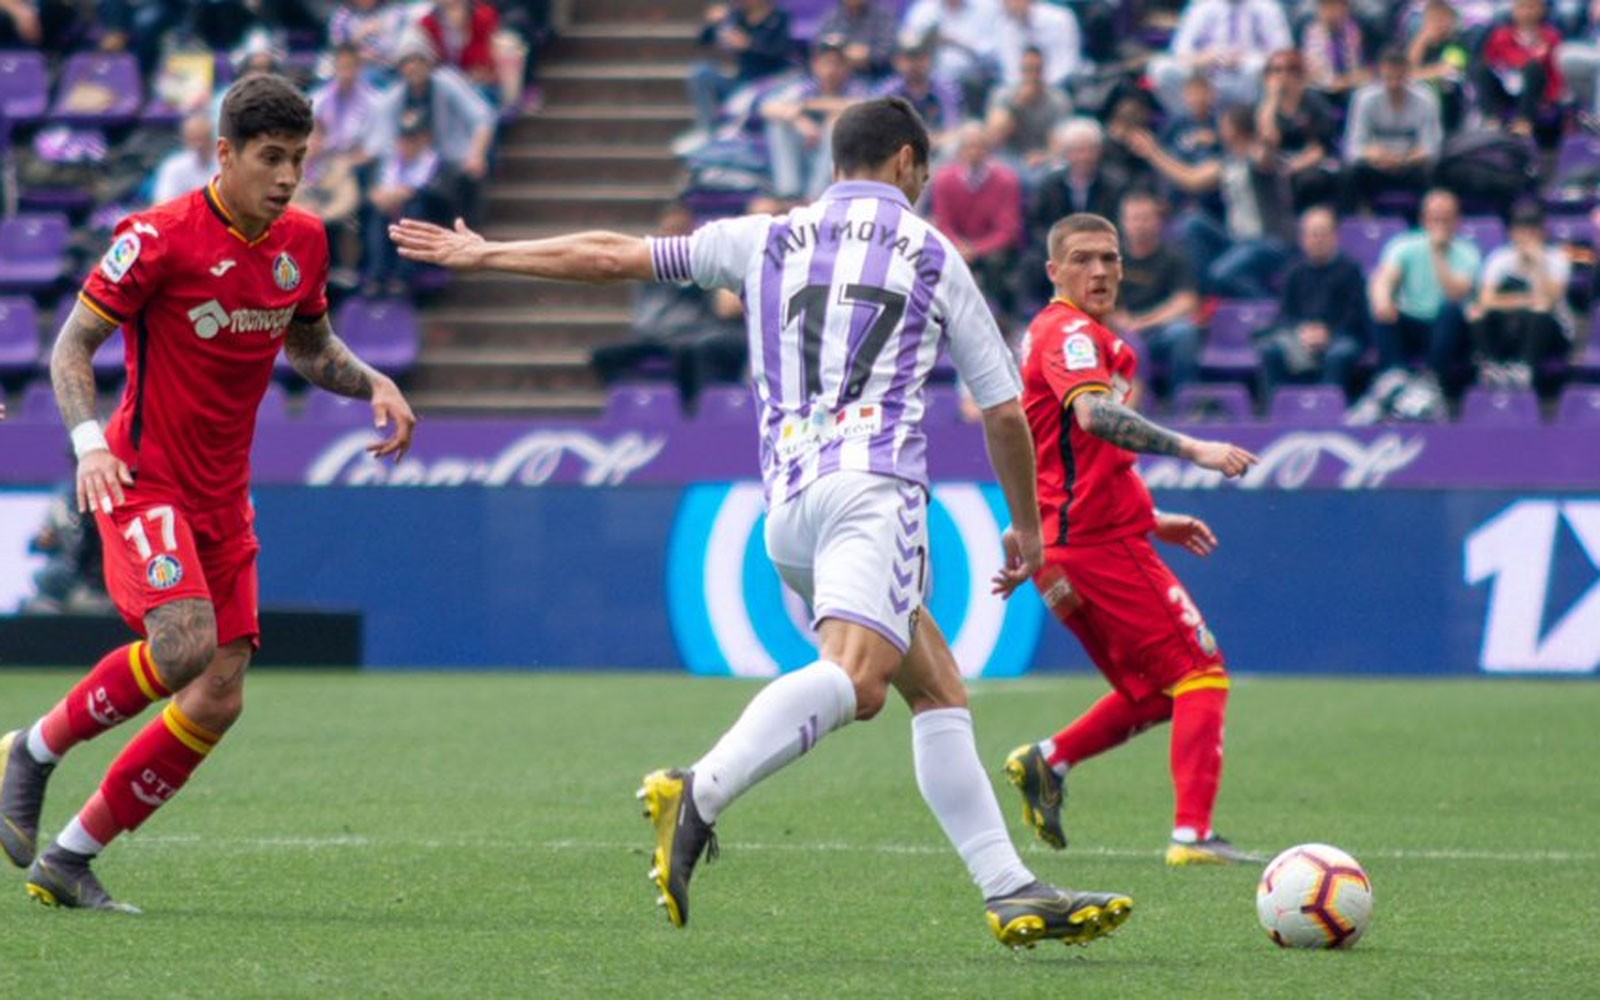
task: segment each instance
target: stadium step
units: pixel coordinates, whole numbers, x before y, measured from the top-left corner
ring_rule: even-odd
[[[573,26],[608,23],[634,23],[643,22],[666,23],[699,23],[707,4],[700,0],[584,0],[571,5]]]
[[[597,345],[626,338],[629,327],[630,312],[625,308],[548,307],[538,304],[514,309],[484,309],[454,308],[430,313],[424,332],[424,344],[432,361],[434,349],[462,348],[467,349],[581,349],[586,353]]]
[[[416,410],[430,417],[442,416],[517,417],[559,415],[596,416],[604,410],[607,396],[604,390],[595,388],[558,390],[531,393],[523,391],[483,391],[469,388],[421,390],[408,393],[408,398]]]
[[[693,23],[638,22],[578,23],[564,30],[546,55],[547,61],[570,59],[575,62],[591,63],[632,59],[635,63],[686,62],[705,55],[697,43],[698,25]]]
[[[658,216],[662,203],[674,197],[678,190],[676,185],[517,184],[497,183],[488,191],[488,214],[500,223],[531,222],[552,223],[559,222],[587,228],[608,227],[629,227],[641,233],[649,231]]]
[[[551,66],[540,74],[546,100],[578,108],[587,106],[626,103],[634,106],[681,105],[687,100],[687,79],[689,68],[687,63],[603,63]]]
[[[655,184],[678,179],[683,171],[682,162],[663,146],[654,144],[609,145],[605,144],[576,144],[555,146],[531,145],[506,149],[500,154],[496,174],[497,180],[509,183],[542,182],[620,184]]]
[[[428,366],[415,372],[409,382],[408,391],[436,391],[527,392],[531,394],[550,391],[592,390],[600,385],[587,363],[587,355],[562,358],[486,364],[459,354],[446,353],[442,362],[430,357]]]
[[[488,311],[501,306],[520,306],[526,319],[527,310],[578,306],[626,308],[632,296],[628,286],[536,281],[515,275],[490,272],[473,272],[459,275],[451,291],[459,291],[459,301],[471,311]],[[484,231],[490,239],[531,239],[540,237],[527,227],[493,227]],[[442,315],[451,308],[447,303],[429,315]]]
[[[507,147],[523,143],[559,144],[607,142],[626,143],[655,143],[664,147],[691,125],[693,111],[679,90],[681,103],[640,106],[607,104],[599,105],[549,107],[511,123],[505,131],[501,144]]]

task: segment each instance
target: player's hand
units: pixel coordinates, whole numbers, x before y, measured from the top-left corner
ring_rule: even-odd
[[[1243,475],[1253,466],[1259,463],[1259,457],[1242,448],[1227,442],[1213,441],[1194,441],[1191,452],[1187,457],[1195,464],[1203,468],[1221,472],[1228,478],[1236,478]]]
[[[80,513],[89,513],[96,510],[108,514],[117,506],[125,502],[124,486],[134,486],[134,479],[127,465],[105,448],[97,448],[84,454],[78,463],[76,478],[77,507]]]
[[[480,251],[486,243],[483,237],[466,226],[458,217],[452,230],[430,223],[412,219],[402,219],[390,225],[389,234],[401,257],[456,269],[470,269],[478,265]]]
[[[1186,515],[1158,513],[1155,534],[1158,539],[1166,543],[1182,547],[1199,556],[1207,556],[1216,550],[1218,543],[1215,535],[1206,523],[1197,517]]]
[[[393,431],[387,439],[368,446],[366,450],[376,458],[393,457],[396,462],[400,461],[409,449],[412,440],[417,419],[403,395],[393,381],[386,378],[381,382],[375,385],[371,402],[373,408],[376,428],[382,430],[393,424]]]
[[[1002,543],[1005,554],[1005,564],[992,578],[992,592],[1007,600],[1017,588],[1032,578],[1043,565],[1043,543],[1038,532],[1020,532],[1009,526],[1002,535]]]

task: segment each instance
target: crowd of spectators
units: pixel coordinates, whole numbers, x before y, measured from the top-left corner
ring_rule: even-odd
[[[1252,331],[1260,406],[1280,384],[1327,382],[1345,391],[1352,420],[1440,418],[1472,383],[1556,393],[1587,330],[1574,304],[1588,302],[1594,248],[1549,240],[1545,211],[1586,215],[1600,191],[1600,163],[1568,152],[1600,123],[1600,1],[1564,0],[1057,0],[735,0],[706,10],[703,60],[690,78],[698,123],[677,145],[691,167],[687,200],[700,216],[745,209],[744,197],[775,197],[781,209],[818,196],[829,177],[828,126],[843,108],[867,95],[902,93],[920,108],[936,135],[932,183],[920,208],[957,244],[1008,332],[1019,332],[1046,297],[1043,233],[1064,214],[1091,210],[1121,222],[1127,278],[1113,327],[1141,354],[1155,406],[1166,405],[1183,386],[1204,378],[1209,316],[1232,299],[1276,304],[1275,319]],[[712,167],[722,158],[767,164],[763,183],[721,186]],[[1345,239],[1353,226],[1374,222],[1392,240],[1372,246]]]

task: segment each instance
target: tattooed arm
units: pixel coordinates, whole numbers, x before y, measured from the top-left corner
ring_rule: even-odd
[[[375,426],[381,429],[394,422],[394,432],[388,439],[368,446],[375,457],[394,456],[397,462],[409,448],[417,419],[394,381],[361,361],[333,331],[328,316],[310,321],[294,320],[285,337],[284,351],[293,368],[309,382],[330,392],[346,397],[370,400],[374,411]]]
[[[1072,402],[1073,414],[1082,429],[1114,445],[1137,453],[1176,456],[1229,477],[1239,477],[1260,460],[1252,453],[1226,442],[1198,440],[1165,428],[1115,400],[1105,391],[1090,391],[1079,394]]]
[[[78,464],[76,476],[77,504],[80,512],[99,509],[107,513],[125,500],[123,486],[132,486],[134,481],[128,466],[109,450],[95,413],[96,392],[92,363],[93,355],[116,331],[118,325],[91,310],[81,302],[76,303],[57,337],[50,360],[51,381],[64,424],[70,431]]]

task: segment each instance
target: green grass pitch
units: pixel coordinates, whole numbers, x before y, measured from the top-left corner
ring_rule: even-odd
[[[1471,997],[1599,995],[1600,686],[1578,682],[1239,680],[1233,693],[1219,828],[1241,844],[1269,851],[1306,841],[1327,841],[1355,853],[1374,878],[1378,916],[1368,936],[1351,953],[1280,953],[1256,926],[1251,869],[1166,870],[1160,856],[1171,815],[1164,728],[1073,774],[1067,816],[1072,848],[1052,853],[1028,838],[997,767],[1012,745],[1049,733],[1103,690],[1097,679],[1037,678],[975,687],[979,744],[1025,858],[1041,876],[1071,885],[1131,892],[1137,909],[1120,934],[1081,950],[1050,944],[1012,954],[989,937],[978,896],[915,790],[905,707],[844,731],[736,804],[720,823],[724,856],[696,876],[691,927],[670,928],[646,879],[650,836],[632,795],[645,770],[692,761],[740,710],[753,685],[669,675],[586,674],[258,674],[244,720],[179,800],[103,857],[99,870],[113,892],[147,909],[140,918],[46,910],[27,901],[17,871],[0,888],[0,997],[617,997],[621,998],[860,997]],[[55,776],[44,826],[56,830],[92,789],[127,730],[76,751]],[[45,709],[71,679],[67,673],[0,672],[0,725],[13,726]]]

